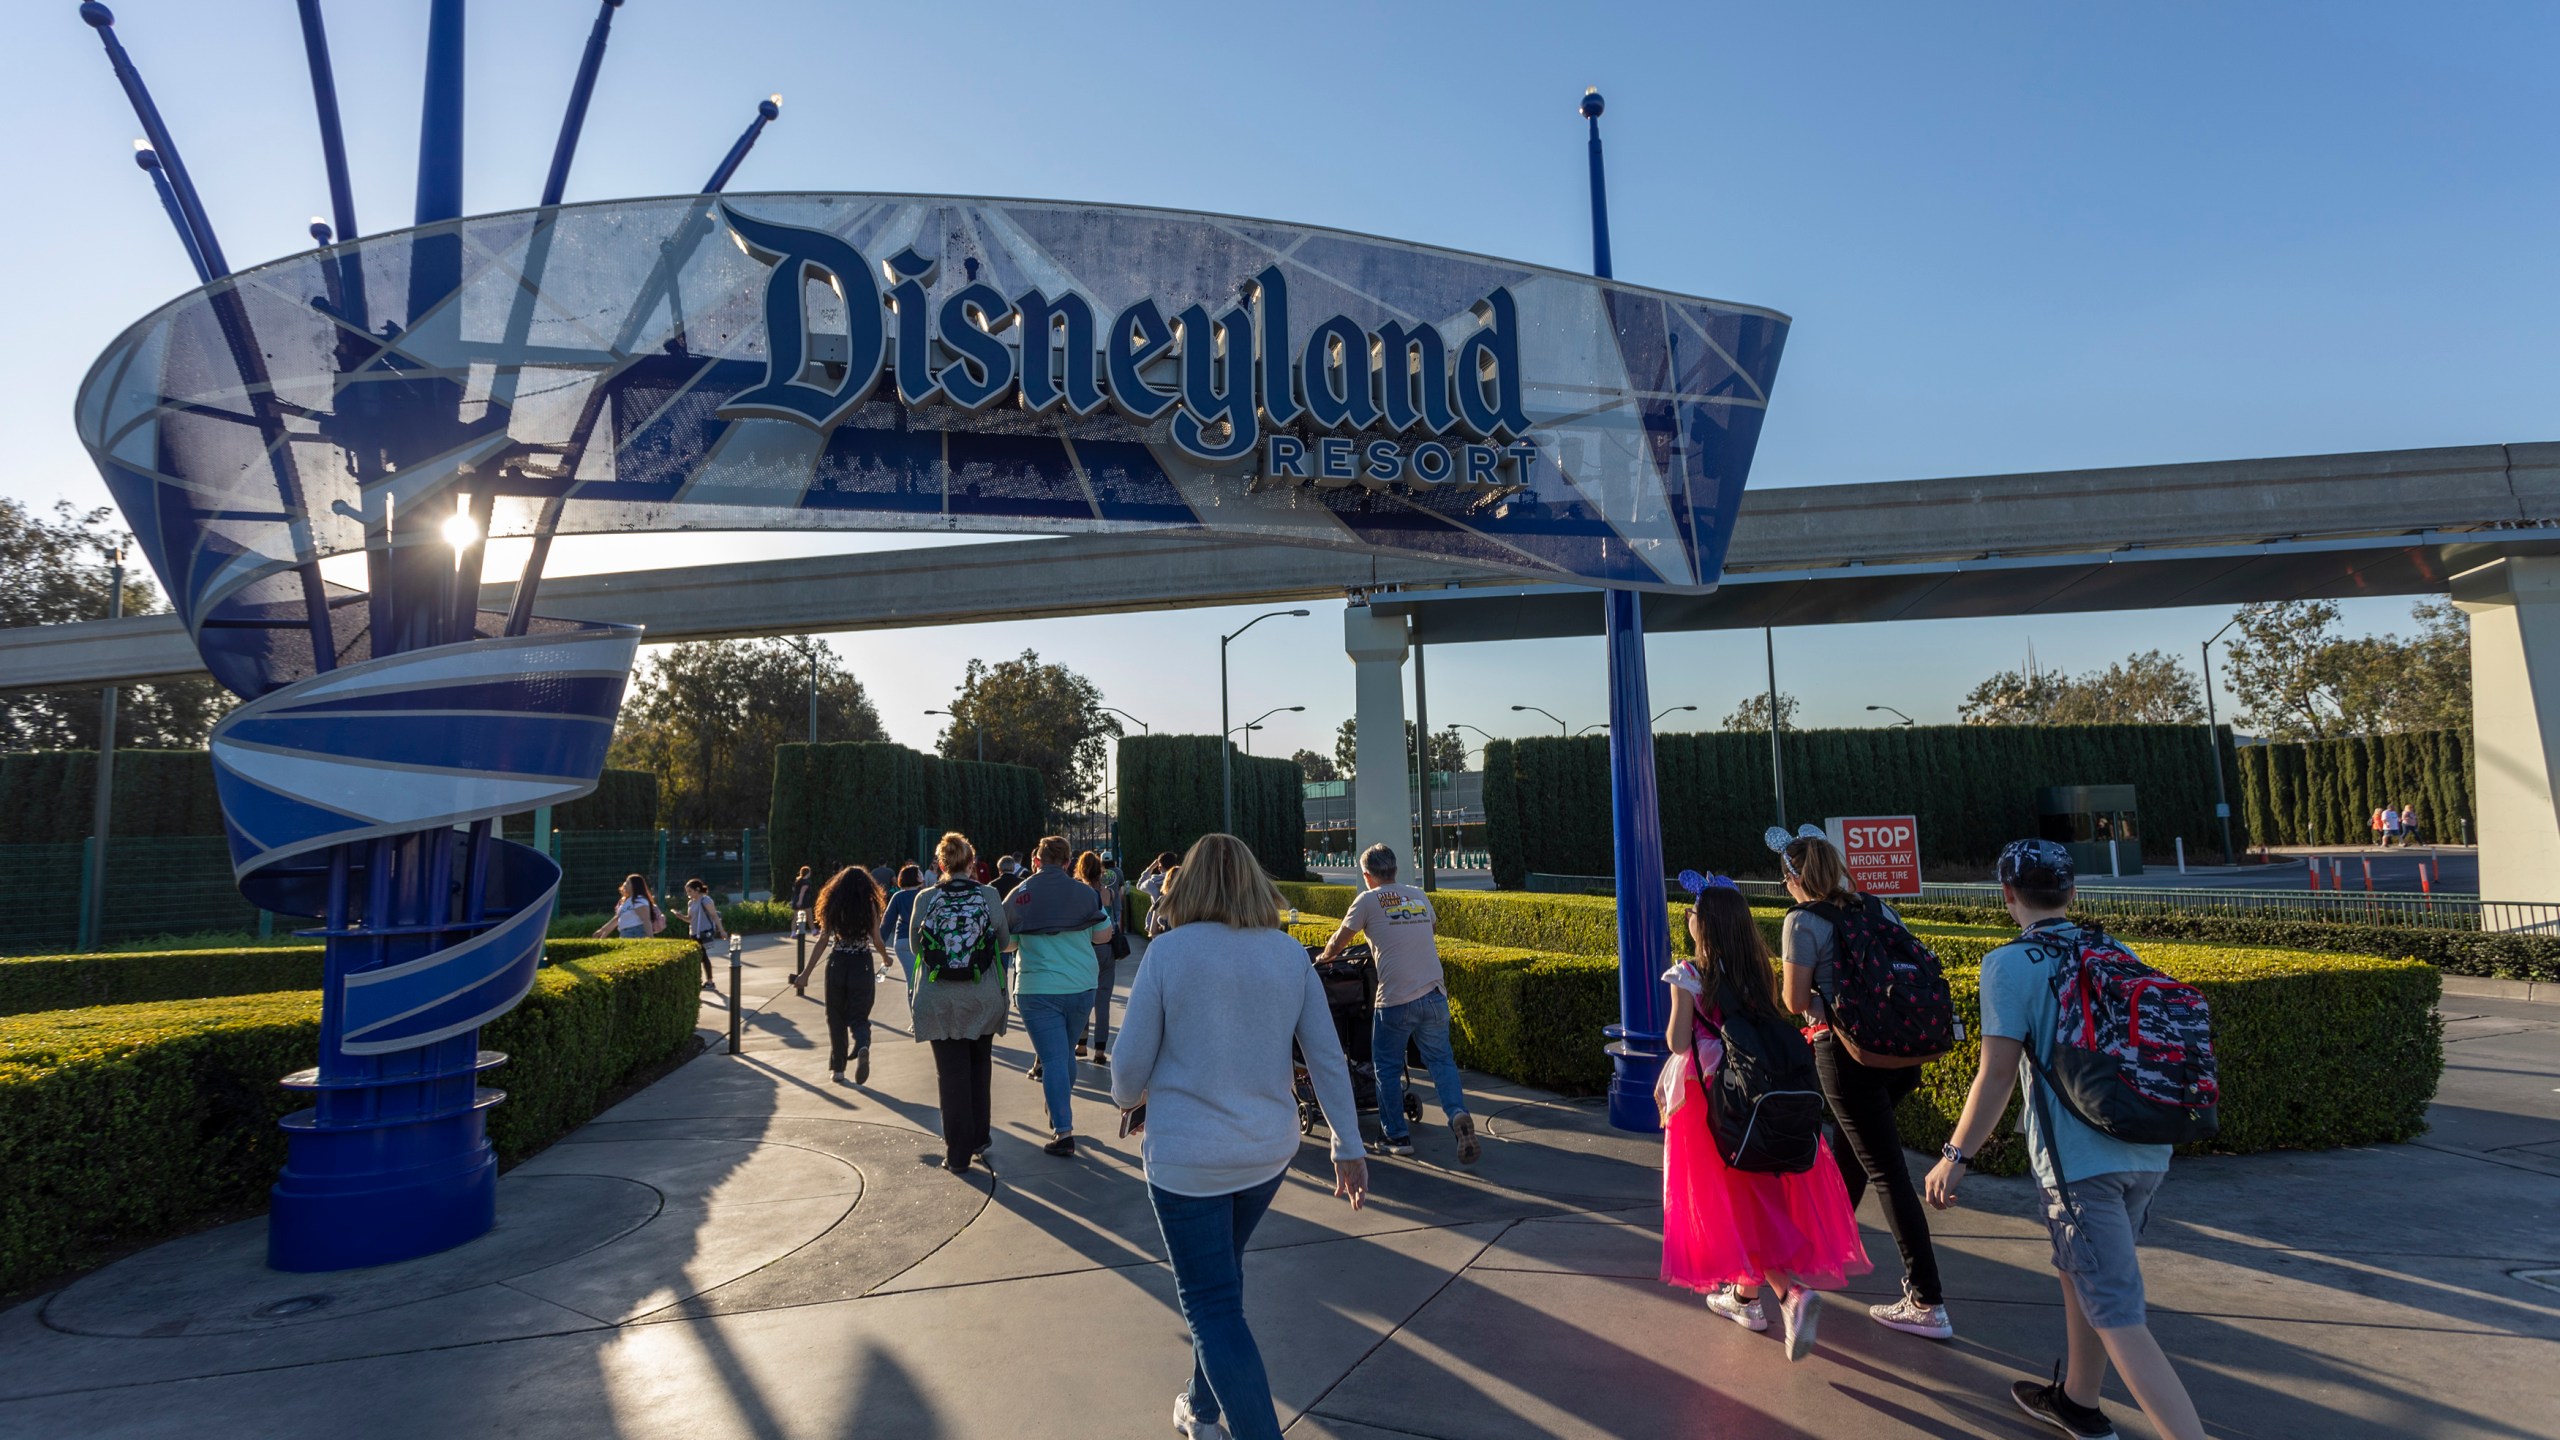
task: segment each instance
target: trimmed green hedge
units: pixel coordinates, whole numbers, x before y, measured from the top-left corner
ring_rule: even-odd
[[[656,774],[641,769],[609,768],[602,772],[596,790],[584,797],[553,808],[553,828],[564,831],[650,831],[658,827],[659,783]],[[506,816],[504,837],[531,844],[532,812]]]
[[[318,989],[322,978],[322,948],[305,942],[289,946],[220,949],[113,952],[0,959],[0,1016],[81,1008]]]
[[[1225,829],[1218,739],[1206,735],[1146,735],[1120,738],[1117,749],[1120,801],[1118,835],[1125,856],[1141,864],[1161,852],[1183,853],[1200,835]],[[1303,773],[1294,762],[1231,752],[1235,829],[1270,875],[1293,879],[1305,877]]]
[[[2476,757],[2469,732],[2449,730],[2248,746],[2239,750],[2235,799],[2250,845],[2325,845],[2370,843],[2370,815],[2382,805],[2415,805],[2425,838],[2442,842],[2459,840],[2466,825],[2476,832]]]
[[[851,863],[867,867],[907,858],[930,862],[920,847],[952,829],[966,834],[989,861],[1006,852],[1027,855],[1043,832],[1047,815],[1044,783],[1038,771],[1025,766],[947,760],[889,742],[845,742],[816,745],[797,742],[777,746],[765,850],[773,894],[786,894],[800,864],[811,865],[822,878]]]
[[[2073,907],[2110,931],[2129,940],[2199,942],[2354,955],[2407,956],[2426,962],[2445,974],[2549,982],[2560,981],[2560,936],[2456,930],[2417,925],[2337,922],[2276,916],[2124,913],[2100,902]],[[1897,906],[1912,922],[1934,921],[2008,928],[2011,923],[2005,912],[1994,907],[1935,903]]]
[[[2120,783],[2138,787],[2146,835],[2164,854],[2177,835],[2199,844],[2214,830],[2214,780],[2201,727],[2158,725],[2034,726],[1957,725],[1790,731],[1784,736],[1785,788],[1792,817],[1817,821],[1828,815],[1913,813],[1919,816],[1926,862],[1987,862],[2010,838],[2035,832],[2034,791],[2048,785]],[[1487,838],[1497,886],[1518,890],[1529,872],[1606,875],[1613,868],[1606,739],[1535,737],[1489,742],[1484,760]],[[1757,804],[1735,804],[1732,797],[1771,794],[1768,736],[1763,731],[1656,735],[1655,756],[1665,854],[1673,866],[1730,871],[1768,868],[1772,860],[1760,837],[1768,817]],[[2227,782],[2234,787],[2229,729],[2217,731]]]
[[[0,1018],[0,1259],[0,1294],[79,1265],[110,1246],[260,1205],[285,1155],[277,1120],[303,1102],[276,1082],[309,1063],[318,1043],[319,994],[299,991],[60,1010]],[[681,1054],[691,1044],[698,1007],[698,947],[684,940],[642,942],[557,941],[523,1004],[482,1030],[482,1043],[511,1055],[495,1081],[510,1097],[490,1112],[487,1130],[503,1161],[521,1160],[585,1119],[638,1071]]]
[[[207,751],[118,749],[110,821],[113,835],[128,838],[223,835],[221,813]],[[95,750],[21,752],[0,757],[0,844],[78,843],[92,832],[97,756]]]

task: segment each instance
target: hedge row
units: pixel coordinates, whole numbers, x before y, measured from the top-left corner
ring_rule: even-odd
[[[655,773],[640,769],[609,768],[602,772],[596,790],[586,796],[553,808],[552,827],[565,831],[631,831],[656,829],[660,787]],[[533,814],[528,812],[507,817],[503,833],[506,837],[530,844]]]
[[[773,893],[786,895],[799,866],[807,863],[823,876],[851,863],[867,867],[908,858],[930,860],[922,851],[947,830],[961,831],[989,858],[1008,852],[1026,855],[1042,833],[1047,814],[1044,784],[1037,770],[1022,766],[947,760],[889,742],[844,742],[815,745],[799,742],[778,745],[765,846]]]
[[[0,1018],[0,1248],[0,1294],[79,1265],[109,1246],[261,1205],[285,1154],[277,1120],[302,1103],[277,1080],[309,1063],[318,1043],[319,995],[298,991],[62,1010]],[[583,1121],[638,1072],[680,1054],[691,1044],[698,1003],[698,949],[688,941],[557,942],[524,1003],[482,1030],[482,1043],[512,1057],[496,1078],[509,1099],[489,1112],[488,1132],[503,1162],[519,1161]]]
[[[787,900],[777,901],[733,902],[719,906],[725,934],[758,935],[788,932],[795,916]],[[589,938],[610,919],[610,911],[555,915],[547,933],[555,940]],[[681,901],[669,909],[669,924],[679,931],[683,928],[685,912]]]
[[[2229,1152],[2393,1142],[2420,1134],[2442,1067],[2438,972],[2424,961],[2301,950],[2151,941],[2138,947],[2148,962],[2205,990],[2214,1009],[2223,1089],[2222,1134],[2210,1148]],[[1442,952],[1462,1064],[1511,1079],[1567,1091],[1596,1091],[1609,1079],[1600,1030],[1618,1018],[1617,965],[1613,957],[1484,943],[1488,927],[1587,940],[1597,933],[1590,910],[1609,911],[1613,902],[1583,898],[1442,895],[1433,898],[1442,916]],[[1925,1070],[1921,1086],[1898,1112],[1906,1143],[1926,1154],[1952,1134],[1979,1058],[1978,974],[1982,957],[2012,933],[2003,928],[1935,923],[1914,916],[1914,927],[1943,960],[1970,1039]],[[2014,1114],[1977,1166],[1987,1173],[2022,1174],[2026,1158],[2014,1132]],[[1303,917],[1349,898],[1347,886],[1286,886]],[[1320,942],[1334,926],[1304,917],[1293,929],[1303,938]],[[1773,944],[1784,911],[1766,907],[1755,913]]]
[[[2369,843],[2371,813],[2383,806],[2415,806],[2424,836],[2449,843],[2476,829],[2476,760],[2469,732],[2450,730],[2249,746],[2239,751],[2237,809],[2252,845],[2329,845]]]
[[[318,989],[322,979],[322,948],[307,943],[288,946],[113,952],[0,958],[0,1016],[98,1007]]]
[[[1226,829],[1218,739],[1206,736],[1146,735],[1120,738],[1117,751],[1120,799],[1118,836],[1126,855],[1134,859],[1168,851],[1183,853],[1200,835]],[[1234,832],[1249,845],[1267,872],[1286,878],[1305,876],[1303,774],[1293,761],[1247,756],[1230,748],[1234,802]]]
[[[2213,775],[2201,726],[1958,726],[1789,731],[1782,737],[1789,822],[1819,822],[1831,815],[1913,814],[1919,817],[1924,862],[1988,862],[2007,841],[2036,831],[2035,790],[2050,785],[2129,784],[2137,787],[2146,843],[2165,854],[2176,835],[2198,843],[2215,831]],[[1533,738],[1489,742],[1484,762],[1487,839],[1497,886],[1518,890],[1528,873],[1607,874],[1613,869],[1607,743],[1604,737]],[[1773,863],[1760,837],[1770,820],[1770,749],[1766,731],[1657,735],[1654,745],[1665,856],[1674,869],[1765,870]],[[2230,733],[2216,731],[2223,764],[2230,766]]]
[[[2417,925],[2343,922],[2271,916],[2121,912],[2101,902],[2075,906],[2074,910],[2126,939],[2197,942],[2352,955],[2406,957],[2422,960],[2446,975],[2560,982],[2560,935],[2465,931]],[[2008,927],[2013,922],[1998,907],[1935,903],[1898,907],[1912,921]]]

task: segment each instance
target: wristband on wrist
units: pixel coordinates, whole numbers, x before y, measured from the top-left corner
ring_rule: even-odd
[[[1944,1159],[1958,1165],[1969,1165],[1969,1158],[1966,1154],[1951,1143],[1942,1145],[1941,1154]]]

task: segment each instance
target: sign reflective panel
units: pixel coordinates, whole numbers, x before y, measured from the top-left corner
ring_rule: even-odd
[[[1922,890],[1916,816],[1831,817],[1826,823],[1830,839],[1843,852],[1853,885],[1863,893],[1894,898],[1917,898]]]

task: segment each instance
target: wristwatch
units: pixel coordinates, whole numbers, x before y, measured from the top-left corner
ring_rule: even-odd
[[[1969,1157],[1950,1142],[1941,1146],[1941,1154],[1944,1159],[1958,1165],[1969,1165]]]

